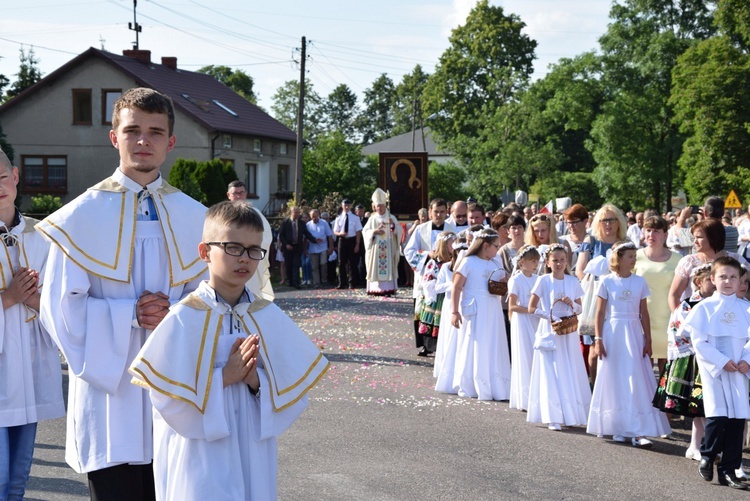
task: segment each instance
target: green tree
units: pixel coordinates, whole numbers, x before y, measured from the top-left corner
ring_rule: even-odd
[[[604,201],[599,192],[592,173],[588,172],[570,172],[559,171],[553,172],[549,175],[539,179],[531,188],[532,192],[539,195],[540,200],[546,201],[564,197],[570,197],[574,203],[580,203],[590,210],[595,210],[602,206]]]
[[[395,97],[395,87],[392,80],[385,74],[381,74],[364,93],[364,108],[357,122],[359,132],[362,138],[362,144],[369,144],[386,139],[392,136],[393,126],[393,118],[392,107]]]
[[[357,96],[346,84],[339,84],[320,105],[320,113],[324,128],[328,132],[336,130],[341,131],[349,141],[354,141],[356,133],[356,122],[358,114]]]
[[[705,41],[687,51],[680,59],[674,70],[674,80],[671,101],[675,109],[675,122],[687,136],[679,163],[685,175],[685,189],[690,201],[699,202],[709,195],[723,195],[733,189],[746,194],[750,193],[750,56],[732,42],[741,38],[722,35]]]
[[[454,29],[450,37],[450,47],[441,55],[434,74],[429,77],[424,94],[424,111],[430,118],[430,126],[445,143],[458,136],[476,136],[480,128],[478,119],[484,113],[494,114],[495,110],[510,101],[517,90],[526,83],[533,70],[534,51],[537,43],[521,32],[526,25],[514,14],[506,15],[501,7],[489,5],[488,0],[480,0],[467,17],[466,24]]]
[[[228,184],[238,178],[232,165],[218,159],[207,161],[177,158],[170,171],[169,183],[178,188],[188,195],[206,205],[210,206],[226,199],[226,189]]]
[[[669,207],[677,176],[677,163],[684,139],[673,120],[673,110],[669,104],[672,70],[680,54],[699,41],[712,34],[711,17],[706,0],[628,0],[612,6],[610,16],[612,20],[605,35],[600,38],[606,101],[592,126],[591,140],[586,143],[598,165],[594,177],[605,199],[614,203],[639,207],[662,207],[665,201]]]
[[[20,64],[19,71],[16,75],[16,79],[6,93],[6,100],[13,98],[29,87],[33,85],[42,78],[42,74],[38,67],[39,60],[36,58],[33,46],[26,52],[23,47],[20,50]]]
[[[2,128],[2,126],[0,123],[0,149],[5,153],[9,160],[13,163],[14,159],[14,150],[11,144],[8,142],[7,137]]]
[[[297,120],[299,105],[299,82],[295,80],[289,80],[279,87],[273,97],[273,103],[271,107],[274,117],[292,130],[297,131]],[[321,98],[314,89],[313,84],[306,79],[305,84],[306,93],[304,105],[303,124],[303,136],[313,144],[321,131],[320,122],[320,112]]]
[[[422,97],[429,75],[423,71],[421,65],[416,65],[412,72],[403,76],[402,80],[395,88],[395,98],[392,103],[393,129],[391,134],[398,135],[411,131],[413,127],[418,128],[422,123]]]
[[[453,161],[445,163],[430,162],[428,173],[428,198],[431,200],[435,198],[443,198],[447,200],[465,200],[470,194],[466,183],[468,178],[467,173],[458,163]]]
[[[308,200],[316,199],[321,200],[332,191],[336,191],[364,205],[369,207],[369,199],[376,186],[377,174],[377,160],[365,162],[359,145],[348,142],[342,132],[334,130],[321,135],[314,146],[304,151],[303,166],[303,197]]]
[[[242,70],[234,70],[228,66],[218,65],[209,65],[198,69],[199,73],[207,74],[212,76],[222,83],[229,87],[241,96],[256,105],[258,96],[254,93],[254,81],[252,77],[248,75]]]

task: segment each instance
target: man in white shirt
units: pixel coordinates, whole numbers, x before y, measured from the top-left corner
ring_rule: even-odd
[[[456,232],[469,228],[468,217],[468,205],[463,201],[455,201],[451,207],[451,216],[445,221],[454,224]]]
[[[155,500],[153,472],[152,409],[148,393],[131,384],[127,369],[153,329],[162,321],[171,306],[197,287],[207,275],[205,263],[199,258],[198,251],[206,208],[166,182],[158,170],[175,144],[172,99],[149,88],[128,89],[115,103],[109,140],[119,153],[120,163],[112,176],[94,186],[35,227],[51,242],[41,299],[41,319],[68,361],[70,375],[66,460],[78,473],[87,473],[92,500]]]
[[[325,221],[320,218],[320,212],[316,209],[312,209],[309,214],[311,219],[306,224],[309,232],[316,238],[316,243],[308,242],[306,251],[310,259],[312,269],[313,281],[313,285],[316,289],[322,285],[327,285],[328,267],[328,257],[333,251],[333,234],[330,225]],[[321,239],[324,241],[318,244],[317,239]]]
[[[336,219],[334,223],[333,230],[334,235],[338,237],[339,281],[337,289],[345,289],[348,283],[348,289],[354,289],[360,281],[357,265],[357,258],[361,243],[362,225],[359,217],[351,212],[351,208],[352,204],[350,199],[344,199],[342,202],[342,212]],[[349,273],[347,273],[347,264],[349,267]]]
[[[644,216],[644,212],[638,212],[635,216],[636,223],[630,226],[627,231],[627,238],[638,248],[643,247],[644,242],[643,240],[645,236],[643,232]]]

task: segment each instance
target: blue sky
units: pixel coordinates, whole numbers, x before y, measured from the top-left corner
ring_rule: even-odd
[[[139,48],[152,50],[152,60],[159,61],[162,56],[177,56],[180,69],[195,70],[208,64],[225,65],[243,70],[253,77],[261,105],[269,110],[273,94],[285,81],[299,79],[298,59],[301,37],[306,36],[309,42],[308,77],[319,94],[324,97],[339,84],[344,83],[360,96],[382,72],[397,83],[418,64],[431,74],[440,55],[447,47],[451,30],[464,22],[475,2],[470,0],[380,0],[376,2],[317,0],[300,1],[284,0],[238,2],[230,0],[140,0],[137,7],[138,21],[142,26]],[[41,70],[46,75],[91,46],[117,53],[132,47],[136,35],[127,26],[133,19],[133,0],[71,0],[65,3],[58,0],[27,0],[18,3],[2,2],[0,10],[0,72],[13,80],[18,68],[19,48],[34,46]],[[527,25],[525,32],[538,42],[535,77],[543,77],[549,64],[597,47],[597,40],[606,30],[610,5],[609,0],[492,0],[490,4],[502,6],[507,13],[517,14]]]

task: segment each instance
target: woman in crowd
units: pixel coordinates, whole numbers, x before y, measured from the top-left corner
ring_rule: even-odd
[[[678,263],[668,297],[670,310],[673,311],[679,307],[682,301],[689,299],[693,292],[690,280],[690,276],[693,269],[704,264],[712,263],[718,257],[726,255],[736,258],[743,266],[748,266],[747,261],[736,253],[724,251],[726,236],[723,224],[717,219],[706,219],[695,224],[691,228],[691,232],[694,238],[695,253],[684,256]]]
[[[588,217],[588,210],[581,204],[574,204],[563,213],[568,232],[569,233],[560,237],[561,241],[567,241],[572,252],[571,270],[575,270],[581,246],[588,236],[586,229]]]
[[[546,248],[553,244],[561,243],[565,249],[568,260],[568,266],[570,266],[571,254],[570,244],[567,241],[559,242],[554,222],[554,218],[550,215],[544,214],[536,214],[529,219],[529,223],[526,229],[524,243],[530,245],[537,247],[541,253],[545,252]],[[544,263],[540,263],[539,275],[544,274]]]
[[[651,328],[652,344],[652,357],[658,361],[659,373],[663,372],[667,357],[667,329],[671,311],[668,301],[669,291],[675,270],[681,258],[679,254],[672,252],[666,245],[666,241],[669,225],[667,221],[659,216],[651,216],[644,221],[643,229],[645,236],[646,247],[639,249],[636,254],[635,274],[644,277],[651,293],[647,300]]]

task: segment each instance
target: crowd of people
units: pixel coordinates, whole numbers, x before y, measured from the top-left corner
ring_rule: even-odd
[[[741,462],[745,425],[750,416],[750,302],[747,248],[750,241],[750,210],[734,216],[725,211],[722,198],[708,197],[703,207],[689,207],[675,213],[626,212],[609,203],[592,212],[580,204],[569,205],[558,214],[512,204],[493,214],[472,201],[448,203],[442,199],[431,200],[426,220],[410,227],[402,254],[414,271],[414,333],[419,357],[434,354],[435,390],[482,400],[507,400],[511,408],[526,411],[528,422],[543,423],[556,432],[571,426],[585,426],[588,433],[645,448],[653,446],[650,438],[670,435],[669,418],[692,418],[691,444],[684,455],[699,462],[699,475],[705,480],[713,480],[715,461],[719,483],[741,490],[749,487]]]

